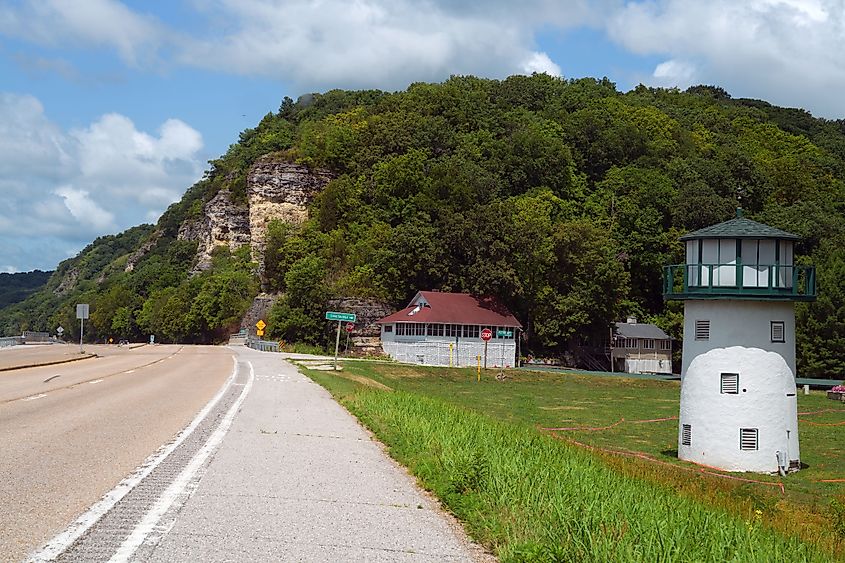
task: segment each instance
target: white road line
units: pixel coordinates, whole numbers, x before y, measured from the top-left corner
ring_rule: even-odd
[[[243,390],[209,438],[187,465],[153,505],[110,559],[108,563],[122,563],[128,561],[137,549],[141,546],[173,504],[193,484],[194,490],[204,470],[203,465],[210,455],[219,447],[226,435],[236,415],[252,386],[255,378],[252,362],[248,362],[250,370],[250,376]]]
[[[87,382],[90,384],[95,384],[99,383],[103,381],[103,379],[98,379]]]
[[[50,540],[41,548],[32,554],[28,560],[30,563],[52,561],[62,553],[90,528],[148,475],[192,433],[224,395],[238,374],[237,359],[233,354],[233,372],[218,392],[197,415],[193,421],[177,435],[172,442],[162,447],[148,458],[128,476],[92,506],[64,531]]]
[[[129,374],[133,373],[137,370],[132,369],[134,370],[129,370],[124,372],[124,373]]]
[[[23,398],[22,401],[30,401],[42,398],[48,396],[44,393],[40,393],[42,394],[39,394]]]

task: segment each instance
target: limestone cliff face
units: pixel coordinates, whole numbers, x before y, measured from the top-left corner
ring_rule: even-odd
[[[233,251],[242,246],[250,243],[249,216],[249,210],[233,203],[230,190],[226,188],[221,190],[209,201],[204,205],[202,216],[198,219],[187,221],[181,225],[177,236],[178,240],[190,240],[198,242],[195,270],[205,270],[211,266],[211,253],[217,247],[224,246]]]
[[[180,240],[197,241],[198,245],[195,270],[200,271],[210,268],[212,251],[219,246],[226,246],[232,251],[244,245],[250,245],[253,257],[263,272],[263,261],[267,224],[275,219],[294,224],[301,224],[307,217],[307,206],[313,198],[333,177],[326,170],[311,170],[306,167],[280,158],[276,155],[266,155],[256,161],[247,174],[247,205],[237,205],[228,189],[223,189],[204,205],[202,215],[197,219],[187,221],[181,225],[178,234]]]
[[[280,159],[274,155],[265,155],[252,166],[247,177],[247,191],[249,206],[249,224],[253,259],[259,262],[263,272],[263,258],[265,245],[267,224],[275,219],[292,224],[300,224],[307,219],[307,206],[318,192],[332,179],[331,173],[325,170],[311,170],[304,166]]]

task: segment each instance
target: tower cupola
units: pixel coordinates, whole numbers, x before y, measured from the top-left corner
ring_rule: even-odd
[[[664,274],[664,298],[669,299],[738,299],[807,301],[816,299],[815,270],[813,266],[794,264],[794,244],[801,239],[797,235],[745,218],[740,207],[736,218],[686,234],[679,239],[685,243],[686,264],[666,266]]]

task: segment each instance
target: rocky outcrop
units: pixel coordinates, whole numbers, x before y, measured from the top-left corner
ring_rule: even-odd
[[[76,286],[80,273],[76,268],[71,268],[63,275],[59,284],[52,292],[56,295],[61,296],[66,294]]]
[[[355,329],[350,335],[350,344],[348,354],[358,356],[383,356],[380,337],[380,327],[374,322],[394,312],[389,304],[384,301],[376,299],[351,298],[330,299],[328,306],[330,310],[335,311],[356,313],[357,319]]]
[[[252,304],[244,316],[241,322],[240,328],[250,334],[255,335],[256,323],[260,320],[267,322],[270,310],[280,296],[280,294],[273,294],[261,293],[255,297]]]
[[[194,267],[195,271],[207,270],[211,265],[213,249],[224,246],[233,251],[244,245],[250,244],[249,210],[235,204],[232,200],[230,190],[226,188],[221,190],[209,201],[203,207],[203,213],[200,218],[185,222],[181,225],[177,236],[178,240],[189,240],[198,242],[196,259]]]
[[[260,269],[263,273],[263,258],[265,246],[267,225],[271,220],[279,220],[291,224],[300,224],[307,219],[307,206],[315,196],[333,177],[329,171],[317,169],[311,169],[271,154],[258,159],[249,171],[247,178],[247,193],[249,205],[249,225],[251,236],[251,246],[253,259],[259,263]]]
[[[132,272],[134,269],[141,260],[158,242],[161,236],[161,232],[157,230],[151,235],[149,239],[136,250],[128,257],[125,269],[126,272]]]
[[[206,270],[211,264],[211,253],[216,247],[225,246],[232,251],[244,245],[250,245],[253,260],[259,263],[259,269],[263,273],[263,258],[265,246],[267,225],[271,220],[280,220],[287,223],[299,224],[307,219],[307,206],[318,192],[332,179],[331,173],[325,170],[313,170],[285,159],[272,153],[258,159],[249,170],[246,179],[247,201],[245,206],[234,203],[229,189],[222,189],[203,206],[202,216],[184,222],[179,228],[178,239],[196,241],[198,245],[194,271]]]
[[[357,317],[356,327],[353,336],[360,337],[380,337],[380,328],[374,323],[378,320],[392,313],[393,309],[386,302],[376,299],[352,298],[341,298],[328,301],[331,310],[335,311],[355,313]]]

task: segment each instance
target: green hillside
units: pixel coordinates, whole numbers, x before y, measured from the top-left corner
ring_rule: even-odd
[[[141,337],[153,331],[160,339],[205,342],[221,338],[239,320],[259,286],[247,253],[220,254],[211,271],[189,277],[193,245],[175,240],[181,222],[202,212],[202,204],[224,187],[245,202],[247,168],[267,152],[308,165],[328,168],[338,175],[312,203],[309,221],[297,228],[279,223],[271,225],[265,259],[268,290],[286,292],[271,316],[270,335],[320,344],[326,337],[320,315],[328,298],[339,296],[375,297],[403,306],[418,288],[497,295],[527,328],[529,350],[554,354],[607,333],[608,324],[628,314],[654,321],[679,338],[681,307],[663,302],[661,292],[662,265],[682,262],[681,233],[730,218],[741,205],[749,217],[801,235],[800,260],[818,265],[819,302],[798,305],[800,373],[805,376],[840,377],[845,369],[845,313],[839,273],[845,274],[845,122],[816,119],[802,110],[779,108],[762,101],[733,99],[719,87],[699,86],[683,91],[639,87],[623,94],[607,79],[564,80],[538,74],[497,81],[457,76],[441,84],[414,84],[401,93],[333,91],[283,101],[280,109],[246,132],[156,225],[97,240],[78,257],[61,265],[45,291],[0,312],[0,328],[11,333],[26,325],[43,330],[72,315],[72,302],[85,298],[92,303],[92,337]],[[132,250],[147,241],[155,246],[129,273],[123,266]],[[62,295],[54,291],[70,270],[87,282]]]
[[[0,273],[0,309],[9,305],[20,302],[46,284],[52,272],[46,272],[39,270],[22,273]]]

